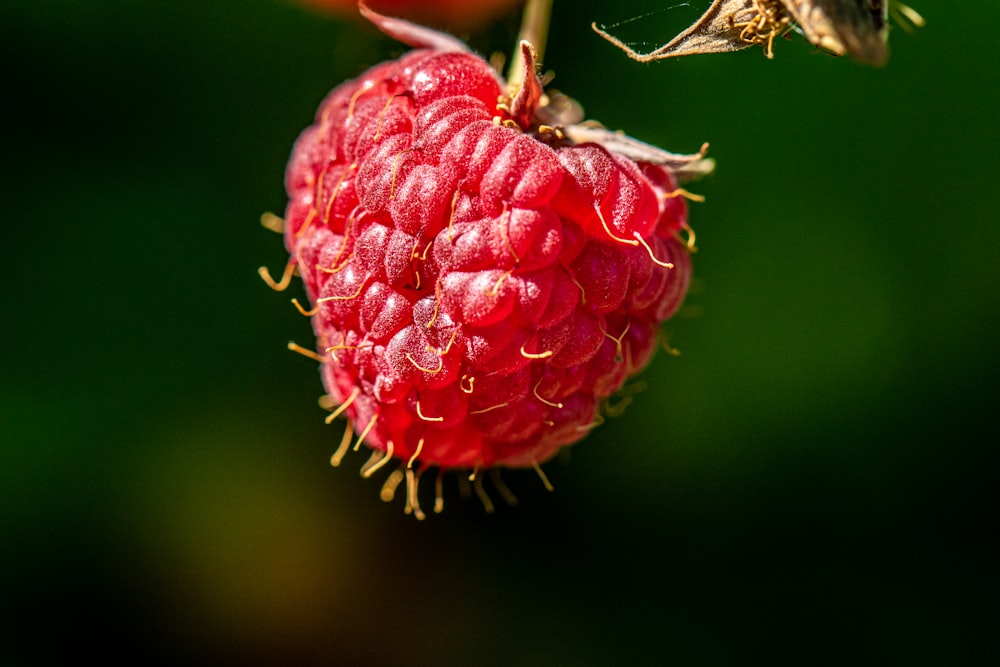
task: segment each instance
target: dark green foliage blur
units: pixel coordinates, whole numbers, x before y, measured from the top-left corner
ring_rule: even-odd
[[[658,355],[627,411],[545,468],[557,491],[548,495],[532,472],[505,475],[521,503],[488,516],[448,479],[445,514],[419,523],[377,498],[382,478],[360,480],[361,453],[334,471],[327,464],[342,427],[324,425],[315,364],[284,349],[289,338],[309,346],[311,329],[287,301],[301,289],[274,294],[255,275],[261,263],[279,273],[286,259],[281,239],[257,225],[261,212],[284,210],[283,169],[293,141],[329,88],[404,49],[363,24],[313,15],[283,0],[6,0],[0,4],[0,80],[4,92],[3,301],[0,395],[0,665],[154,663],[382,665],[721,665],[984,664],[996,659],[994,517],[986,505],[997,478],[995,447],[1000,299],[997,2],[911,0],[929,24],[912,35],[895,29],[889,65],[879,70],[819,54],[800,38],[778,42],[771,62],[758,49],[640,66],[590,31],[591,21],[610,25],[677,2],[557,0],[545,66],[557,72],[553,85],[580,100],[591,117],[670,150],[688,152],[710,140],[718,173],[688,187],[708,197],[690,211],[698,235],[697,280],[683,313],[666,327],[681,356]],[[612,32],[654,48],[699,13],[697,3],[612,28]],[[511,50],[518,16],[467,37],[481,53]]]

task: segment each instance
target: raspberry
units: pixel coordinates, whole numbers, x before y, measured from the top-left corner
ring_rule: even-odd
[[[530,45],[522,42],[523,81],[512,96],[488,64],[451,37],[367,11],[367,16],[392,35],[418,48],[334,89],[321,104],[314,123],[298,138],[285,177],[290,198],[283,227],[291,263],[301,275],[312,307],[311,315],[329,406],[339,405],[328,421],[343,413],[374,455],[362,470],[366,476],[395,458],[402,462],[414,511],[419,514],[414,481],[423,469],[534,468],[599,424],[601,403],[648,363],[658,341],[658,326],[678,309],[687,290],[691,270],[684,198],[676,179],[712,168],[703,155],[677,156],[593,126],[575,124],[579,112],[564,98],[544,98]],[[333,462],[338,464],[352,438],[351,425]],[[386,484],[393,489],[404,476],[401,471]]]

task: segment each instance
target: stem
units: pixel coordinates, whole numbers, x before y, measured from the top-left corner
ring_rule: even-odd
[[[537,57],[536,61],[540,62],[543,58],[549,25],[549,21],[553,0],[526,0],[523,14],[521,27],[508,74],[508,79],[511,90],[518,90],[522,83],[524,63],[520,47],[521,41],[528,41],[534,47]]]

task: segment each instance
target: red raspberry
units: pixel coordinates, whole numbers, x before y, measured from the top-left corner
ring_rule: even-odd
[[[369,12],[370,18],[402,41],[423,46],[334,89],[319,108],[315,122],[297,141],[287,171],[286,245],[307,289],[327,393],[374,451],[368,474],[394,457],[405,463],[409,482],[414,462],[442,468],[536,467],[598,424],[601,403],[647,363],[656,346],[658,326],[679,308],[690,280],[689,248],[681,238],[687,211],[675,175],[711,168],[700,156],[676,156],[594,127],[557,123],[576,114],[545,105],[529,45],[523,44],[525,80],[513,98],[488,64],[452,38]],[[642,155],[649,160],[633,161],[620,152]]]

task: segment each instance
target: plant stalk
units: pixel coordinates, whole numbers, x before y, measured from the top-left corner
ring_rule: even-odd
[[[512,91],[520,89],[524,73],[524,62],[521,52],[520,43],[527,40],[534,48],[536,55],[536,62],[540,62],[543,57],[546,43],[553,0],[526,0],[520,30],[508,73],[508,80]]]

